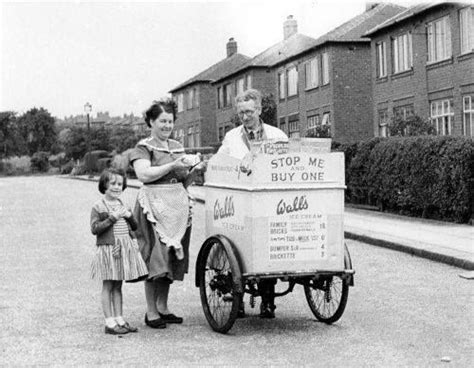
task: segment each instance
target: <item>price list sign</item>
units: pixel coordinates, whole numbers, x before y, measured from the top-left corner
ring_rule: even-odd
[[[269,261],[273,262],[284,261],[304,261],[322,259],[327,257],[326,245],[327,247],[327,216],[320,214],[287,214],[283,216],[276,216],[268,218],[268,222],[269,236],[268,240],[269,252]]]

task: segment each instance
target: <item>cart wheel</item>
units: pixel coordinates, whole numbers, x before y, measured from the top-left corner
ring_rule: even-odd
[[[340,319],[345,309],[348,296],[350,279],[343,279],[339,276],[335,275],[323,275],[317,280],[311,280],[308,284],[304,286],[305,295],[310,308],[317,319],[322,322],[329,324],[333,323]],[[349,253],[346,246],[344,246],[345,258],[344,256],[345,269],[351,269]]]
[[[200,261],[197,268],[201,300],[204,313],[208,322],[214,331],[224,333],[230,330],[236,320],[242,295],[241,276],[240,268],[230,243],[226,238],[220,236],[208,238],[201,248]]]

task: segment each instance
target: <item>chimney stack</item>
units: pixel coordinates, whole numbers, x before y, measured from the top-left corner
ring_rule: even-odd
[[[379,3],[377,2],[373,2],[369,1],[365,3],[365,10],[366,12],[371,10],[379,5]]]
[[[293,17],[293,15],[289,15],[286,20],[285,20],[283,29],[284,33],[284,40],[288,39],[291,36],[297,33],[298,31],[297,26],[297,22]]]
[[[233,39],[235,38],[230,38],[228,42],[227,43],[226,47],[227,51],[227,57],[229,57],[237,53],[237,42]]]

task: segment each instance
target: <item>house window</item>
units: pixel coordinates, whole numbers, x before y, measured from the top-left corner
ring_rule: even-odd
[[[190,89],[188,92],[187,97],[187,108],[188,110],[193,108],[194,100],[194,89]]]
[[[194,127],[190,126],[189,128],[188,126],[188,147],[190,148],[194,147]]]
[[[393,40],[393,57],[394,73],[397,73],[409,70],[413,67],[412,54],[412,37],[411,33],[407,33],[396,37]]]
[[[231,103],[232,98],[231,89],[231,85],[230,83],[223,86],[224,90],[224,105],[222,106],[226,107],[231,106],[232,102]]]
[[[325,85],[329,83],[329,60],[328,53],[323,53],[322,56],[322,64],[321,68],[322,70],[322,85]]]
[[[199,106],[199,91],[196,87],[194,90],[194,94],[193,107],[198,108]]]
[[[451,57],[451,34],[450,29],[449,16],[446,16],[436,21],[427,24],[428,50],[428,62],[435,62],[446,59]]]
[[[474,50],[474,7],[468,7],[460,10],[460,26],[461,48],[461,53],[466,53],[470,52]]]
[[[319,116],[320,115],[313,115],[307,117],[307,128],[308,130],[316,127],[320,125]]]
[[[452,99],[445,99],[431,102],[431,114],[430,118],[432,123],[435,127],[438,135],[450,135],[452,131],[452,128],[454,120],[454,112],[452,104]]]
[[[283,71],[282,73],[278,73],[278,79],[279,95],[279,99],[284,99],[286,95],[285,90],[285,75]]]
[[[182,112],[184,110],[183,97],[183,93],[179,93],[177,97],[177,108],[178,112]]]
[[[252,77],[250,74],[246,76],[246,89],[248,89],[252,88]]]
[[[474,104],[472,96],[464,96],[463,99],[463,135],[474,137]]]
[[[387,70],[386,49],[386,42],[380,42],[376,44],[377,69],[377,77],[379,78],[386,77],[387,75]]]
[[[223,87],[218,87],[218,108],[223,108],[224,106],[224,96]]]
[[[236,81],[236,93],[237,95],[243,93],[244,91],[244,78],[241,78]]]
[[[184,142],[184,130],[185,129],[181,128],[179,130],[178,128],[177,136],[177,140],[181,143],[183,144]]]
[[[383,109],[378,111],[378,115],[379,135],[381,137],[385,137],[389,136],[388,123],[389,125],[388,110],[389,109]]]
[[[290,138],[298,138],[300,137],[299,122],[299,115],[293,115],[289,117],[288,129],[289,133],[290,134],[288,134]]]
[[[287,71],[288,81],[288,97],[293,96],[297,94],[298,74],[297,69],[296,67],[292,67]]]
[[[279,119],[279,127],[283,132],[288,133],[286,129],[286,119],[283,117]]]
[[[395,119],[405,120],[410,117],[414,115],[414,105],[412,104],[408,104],[406,105],[394,107],[393,112],[393,114]]]
[[[319,84],[318,58],[316,57],[305,64],[305,87],[306,89],[310,89],[318,86]]]
[[[201,142],[200,135],[200,128],[198,124],[196,124],[194,131],[194,141],[195,147],[200,147]]]
[[[323,114],[322,119],[321,125],[331,125],[330,122],[330,114],[331,113],[327,112]]]

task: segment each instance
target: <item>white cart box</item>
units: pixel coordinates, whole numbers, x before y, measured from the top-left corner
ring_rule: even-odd
[[[314,153],[300,150],[297,143],[292,142],[284,154],[254,153],[251,159],[244,160],[252,173],[240,171],[241,161],[224,154],[216,154],[209,161],[205,179],[206,197],[206,238],[213,235],[221,234],[229,238],[235,246],[241,265],[243,275],[278,273],[290,273],[344,270],[344,248],[343,225],[344,197],[344,153]]]

